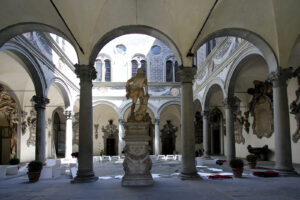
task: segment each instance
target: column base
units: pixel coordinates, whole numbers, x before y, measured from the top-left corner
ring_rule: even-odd
[[[77,176],[72,180],[71,181],[72,184],[83,183],[85,183],[94,182],[98,180],[98,177],[97,177],[93,175],[91,176]]]
[[[281,176],[288,177],[292,177],[299,176],[299,175],[294,169],[288,170],[276,169],[275,167],[275,169],[279,174]]]
[[[201,178],[197,172],[191,173],[186,173],[182,172],[177,176],[182,180],[200,180]]]

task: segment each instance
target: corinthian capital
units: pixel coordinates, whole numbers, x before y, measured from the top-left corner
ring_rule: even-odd
[[[88,81],[92,81],[92,80],[96,79],[97,76],[96,75],[97,73],[94,67],[89,65],[82,65],[77,64],[73,65],[75,66],[75,72],[78,78],[80,78],[80,80]]]
[[[64,114],[67,119],[72,119],[73,115],[72,111],[70,110],[66,110],[65,109]]]
[[[207,118],[206,119],[209,117],[210,111],[208,110],[204,110],[203,112],[202,110],[201,116],[202,114],[203,118]]]
[[[288,68],[282,69],[280,68],[276,71],[271,72],[268,76],[268,81],[272,82],[273,83],[273,87],[278,87],[286,85],[286,81],[290,78],[292,78],[293,74],[292,67],[290,67]]]
[[[46,105],[47,104],[51,101],[49,99],[45,97],[39,96],[34,95],[32,98],[33,102],[35,102],[35,106],[34,104],[35,110],[44,109],[45,109]]]
[[[194,77],[195,73],[196,74],[197,69],[194,65],[194,67],[186,67],[180,66],[179,71],[177,72],[180,78],[180,82],[185,83],[191,83],[193,81]]]
[[[236,97],[228,97],[223,100],[223,105],[224,103],[225,107],[231,109],[237,107],[239,102],[241,101]]]

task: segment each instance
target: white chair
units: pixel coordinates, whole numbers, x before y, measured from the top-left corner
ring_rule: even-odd
[[[165,160],[166,159],[165,155],[158,155],[157,158],[157,160]]]
[[[112,161],[116,161],[120,159],[120,156],[112,156],[111,159]]]
[[[173,155],[166,155],[165,160],[174,160],[175,156]]]
[[[111,161],[111,156],[102,156],[102,161]]]

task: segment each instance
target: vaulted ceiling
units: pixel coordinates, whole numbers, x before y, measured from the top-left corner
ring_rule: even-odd
[[[99,41],[105,42],[114,37],[130,32],[143,32],[156,37],[170,44],[184,66],[192,66],[192,60],[187,54],[194,51],[207,39],[217,36],[230,35],[237,36],[247,39],[256,45],[266,54],[273,52],[280,66],[287,67],[290,54],[298,38],[299,41],[300,23],[299,0],[218,0],[132,0],[25,0],[2,0],[0,4],[0,45],[15,35],[31,30],[41,30],[53,32],[64,36],[71,41],[77,51],[80,63],[88,65],[92,53]],[[264,52],[263,48],[269,48],[269,51]],[[207,23],[203,26],[207,18]]]

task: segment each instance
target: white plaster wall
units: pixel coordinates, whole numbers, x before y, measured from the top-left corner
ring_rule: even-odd
[[[104,134],[102,130],[102,127],[106,128],[104,127],[109,124],[108,120],[113,119],[113,124],[117,126],[117,129],[119,129],[118,115],[116,111],[110,106],[103,104],[101,104],[94,107],[93,108],[93,124],[99,124],[98,133],[98,137],[96,140],[95,135],[95,127],[93,127],[93,155],[100,155],[100,149],[105,150],[103,136]],[[115,145],[119,146],[117,141]],[[118,153],[118,152],[119,151],[115,152]]]

